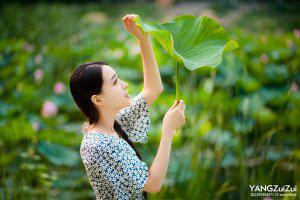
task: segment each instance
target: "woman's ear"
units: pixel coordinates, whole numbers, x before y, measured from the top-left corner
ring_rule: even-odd
[[[91,100],[95,105],[100,106],[102,105],[102,101],[98,95],[92,95],[91,98]]]

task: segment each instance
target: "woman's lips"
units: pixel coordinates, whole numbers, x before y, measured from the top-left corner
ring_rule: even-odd
[[[130,95],[126,94],[125,95],[126,98],[130,98]]]

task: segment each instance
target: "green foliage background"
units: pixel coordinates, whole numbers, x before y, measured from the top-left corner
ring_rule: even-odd
[[[222,64],[215,69],[203,68],[193,71],[180,67],[180,98],[186,101],[186,124],[174,139],[168,172],[162,192],[156,194],[149,194],[150,199],[250,199],[249,184],[287,184],[300,186],[299,172],[300,148],[299,132],[300,128],[300,94],[299,90],[300,76],[300,19],[295,7],[276,7],[272,4],[242,15],[239,19],[226,27],[231,37],[239,43],[239,49],[224,55]],[[0,136],[0,197],[4,199],[49,199],[94,199],[95,195],[89,183],[79,156],[79,147],[82,135],[80,131],[84,118],[71,98],[68,86],[68,80],[73,70],[82,62],[94,60],[103,60],[118,71],[122,78],[129,83],[129,92],[135,96],[142,88],[143,83],[142,64],[138,43],[123,27],[121,19],[125,14],[132,13],[138,14],[145,21],[158,21],[165,17],[165,13],[152,5],[129,4],[125,6],[88,4],[78,5],[52,4],[22,5],[15,4],[0,7]],[[162,118],[175,99],[175,62],[156,41],[152,39],[152,43],[165,89],[163,94],[158,98],[151,109],[151,127],[148,144],[135,144],[150,167],[160,142]],[[41,116],[41,110],[45,101],[53,101],[58,109],[57,115],[46,118]],[[211,8],[220,13],[220,18],[236,10],[232,7],[221,8],[213,4]],[[52,90],[56,82],[63,82],[66,87],[65,93],[57,94]],[[41,80],[37,81],[34,74],[38,68],[45,72]]]

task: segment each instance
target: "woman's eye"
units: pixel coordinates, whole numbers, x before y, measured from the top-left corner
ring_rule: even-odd
[[[119,76],[118,76],[114,83],[115,85],[116,83],[119,78]]]

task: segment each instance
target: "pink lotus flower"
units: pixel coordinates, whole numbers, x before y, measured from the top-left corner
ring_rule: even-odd
[[[290,88],[292,92],[297,92],[298,88],[298,87],[297,83],[293,82]]]
[[[53,89],[56,94],[61,94],[65,92],[66,87],[64,83],[60,82],[56,82]]]
[[[49,118],[47,117],[55,116],[57,114],[58,110],[58,109],[55,103],[51,101],[48,100],[44,102],[42,108],[41,113],[42,117]]]
[[[34,46],[26,42],[23,47],[23,49],[27,51],[28,52],[32,52],[34,50]]]
[[[41,63],[43,59],[43,56],[40,54],[39,54],[35,56],[34,60],[37,65]]]
[[[266,63],[268,62],[268,56],[266,54],[262,54],[260,57],[261,62]]]
[[[41,79],[42,80],[44,73],[42,69],[36,69],[34,72],[34,77],[36,82],[39,83],[40,83]]]
[[[296,38],[300,38],[300,30],[298,29],[294,29],[293,32]]]
[[[31,122],[32,128],[36,131],[38,131],[40,128],[40,124],[38,122],[34,121],[35,122]]]

